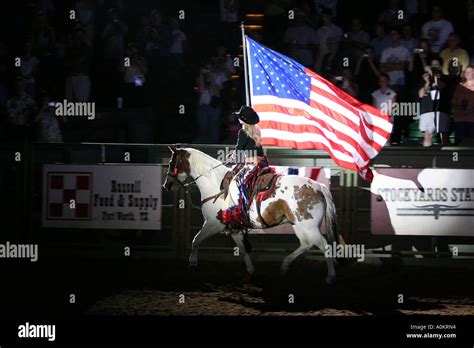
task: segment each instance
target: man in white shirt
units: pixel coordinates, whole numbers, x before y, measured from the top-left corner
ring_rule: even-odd
[[[324,58],[327,54],[335,55],[339,47],[339,44],[343,36],[343,32],[341,28],[332,22],[333,18],[332,11],[328,9],[324,9],[322,18],[323,24],[316,32],[319,44],[319,54],[316,66],[318,71],[322,70],[322,65]]]
[[[430,42],[431,48],[433,53],[439,53],[444,47],[447,41],[448,37],[454,30],[453,25],[448,21],[442,18],[443,14],[441,7],[437,6],[434,6],[432,12],[432,19],[424,24],[422,28],[422,38],[427,38]]]
[[[402,94],[405,83],[405,76],[404,72],[410,59],[410,52],[404,47],[400,45],[400,33],[396,30],[392,30],[390,35],[391,39],[391,46],[387,48],[382,52],[381,59],[381,71],[387,73],[390,78],[390,86],[398,95]]]

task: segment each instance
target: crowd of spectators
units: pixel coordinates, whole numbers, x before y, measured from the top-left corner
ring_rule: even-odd
[[[239,26],[247,13],[263,13],[262,26],[248,32],[260,42],[291,57],[329,80],[359,100],[387,110],[394,122],[391,145],[406,143],[414,124],[424,135],[423,146],[431,146],[436,133],[442,144],[450,144],[454,130],[456,144],[470,141],[474,136],[474,35],[469,28],[474,22],[474,0],[464,0],[455,5],[459,17],[446,16],[443,8],[433,0],[387,0],[374,9],[361,7],[357,9],[352,0],[276,0],[256,1],[254,5],[239,0],[217,0],[195,10],[194,17],[178,10],[188,5],[177,3],[172,11],[152,2],[137,4],[125,1],[93,0],[59,1],[47,0],[19,1],[17,8],[5,13],[0,36],[0,114],[4,125],[34,127],[35,141],[62,142],[61,128],[68,122],[52,113],[52,101],[93,102],[102,109],[152,109],[155,118],[163,120],[157,133],[166,133],[169,110],[165,105],[186,104],[189,122],[195,125],[189,135],[189,142],[204,143],[234,142],[239,126],[229,114],[242,104],[244,95]],[[391,107],[398,103],[405,103],[414,107],[408,114],[401,114]],[[209,26],[209,18],[215,21]]]
[[[469,29],[474,20],[474,1],[459,2],[456,7],[462,14],[454,21],[446,20],[443,8],[434,1],[401,0],[388,0],[387,7],[375,16],[354,16],[338,22],[337,10],[342,1],[332,0],[300,1],[293,21],[289,21],[286,29],[281,31],[283,40],[266,35],[267,43],[323,76],[362,102],[373,105],[391,114],[394,125],[390,143],[396,145],[409,142],[409,133],[416,127],[424,136],[422,145],[429,148],[433,143],[433,136],[439,133],[439,142],[444,145],[451,144],[453,131],[456,145],[474,140],[474,90],[472,86],[472,76],[474,57],[473,35]]]

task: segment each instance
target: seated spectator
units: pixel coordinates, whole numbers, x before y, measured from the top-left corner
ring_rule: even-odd
[[[369,47],[365,49],[364,54],[360,57],[355,70],[355,74],[356,80],[359,86],[359,90],[358,99],[359,100],[365,103],[370,104],[372,100],[371,91],[375,90],[379,84],[379,75],[380,77],[379,62],[375,58],[373,49]]]
[[[400,99],[405,86],[405,70],[407,67],[410,60],[410,52],[404,47],[400,45],[400,33],[394,29],[391,32],[391,45],[382,52],[381,59],[381,66],[380,71],[388,74],[390,78],[390,87],[396,92]]]
[[[420,105],[419,128],[421,132],[424,132],[424,137],[423,146],[428,147],[432,145],[432,138],[434,132],[440,133],[442,145],[448,145],[449,141],[451,99],[446,92],[446,77],[442,75],[441,69],[442,63],[442,58],[433,58],[426,70],[426,72],[423,76],[423,84],[419,91]]]
[[[21,78],[17,78],[15,82],[15,96],[7,101],[7,120],[8,124],[15,126],[25,126],[30,125],[37,110],[36,104],[34,100],[31,96],[26,93],[26,82]]]
[[[443,18],[443,12],[440,6],[434,6],[432,9],[432,19],[424,24],[422,28],[422,38],[425,38],[429,40],[431,47],[433,52],[438,54],[444,47],[447,41],[448,37],[450,33],[454,32],[453,25],[448,21]]]
[[[469,65],[464,72],[464,80],[457,88],[453,97],[452,104],[455,110],[454,114],[455,130],[456,142],[462,145],[468,143],[472,146],[474,139],[474,65]]]
[[[39,98],[40,105],[40,109],[34,120],[35,124],[35,140],[40,143],[63,143],[62,135],[58,120],[54,113],[54,105],[50,103],[50,100],[48,94],[42,91]]]
[[[36,78],[35,78],[40,62],[38,58],[32,54],[32,46],[31,42],[26,42],[24,50],[24,54],[21,58],[21,64],[20,68],[19,75],[25,81],[26,85],[26,91],[32,98],[36,98]]]
[[[375,32],[375,36],[370,42],[370,46],[374,49],[375,59],[380,60],[382,52],[387,48],[390,46],[390,37],[386,35],[385,26],[381,23],[380,23],[376,25]]]
[[[459,47],[460,41],[459,36],[455,33],[451,33],[448,38],[447,47],[441,51],[440,56],[444,61],[442,69],[444,75],[453,74],[460,76],[466,68],[470,63],[469,55],[466,50]],[[455,70],[451,72],[450,70]]]
[[[127,48],[127,57],[130,58],[130,65],[128,66],[121,65],[123,73],[123,103],[124,107],[131,107],[133,108],[145,106],[145,97],[144,86],[146,82],[145,76],[147,72],[147,65],[144,57],[139,54],[137,47],[133,44],[129,44]]]
[[[331,62],[333,58],[337,53],[339,49],[339,45],[341,40],[343,36],[343,32],[340,27],[333,23],[333,14],[331,10],[327,9],[323,11],[322,18],[322,26],[316,31],[317,37],[317,41],[319,44],[319,54],[316,65],[317,71],[321,70],[324,60]]]
[[[314,56],[318,41],[315,30],[306,23],[306,15],[301,9],[295,9],[295,17],[290,26],[286,31],[283,39],[289,56],[297,61],[306,67],[313,68],[314,64]]]
[[[68,69],[68,74],[66,78],[65,95],[67,100],[73,102],[89,102],[91,85],[90,82],[89,73],[91,64],[92,54],[91,48],[85,30],[79,26],[75,31],[73,35],[72,41],[67,49],[65,65]]]

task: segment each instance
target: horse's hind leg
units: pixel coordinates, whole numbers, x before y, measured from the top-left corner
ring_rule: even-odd
[[[314,226],[312,235],[313,245],[314,245],[320,249],[323,254],[326,258],[328,270],[328,274],[325,280],[329,284],[335,283],[336,275],[333,257],[326,257],[326,249],[328,244],[327,243],[325,239],[322,235],[317,227],[315,227]]]
[[[253,274],[255,270],[254,266],[247,251],[245,247],[244,240],[244,236],[243,232],[236,232],[231,235],[239,250],[243,255],[246,265],[247,272],[250,274]]]
[[[198,265],[197,264],[198,258],[197,259],[198,251],[199,247],[202,242],[209,237],[223,230],[223,225],[218,222],[210,223],[207,221],[205,221],[201,229],[195,236],[192,242],[192,248],[191,253],[189,259],[189,265],[194,267]]]
[[[299,256],[310,249],[313,245],[309,237],[303,228],[299,225],[293,225],[294,231],[300,242],[300,246],[294,251],[284,259],[281,269],[282,274],[285,274],[288,270],[291,263]]]

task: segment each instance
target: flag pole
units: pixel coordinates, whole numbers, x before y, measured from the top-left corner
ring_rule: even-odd
[[[243,58],[244,70],[245,88],[246,106],[250,106],[249,89],[248,69],[247,66],[247,50],[246,45],[245,30],[245,26],[243,21],[242,20],[241,25],[242,40],[243,46]]]

